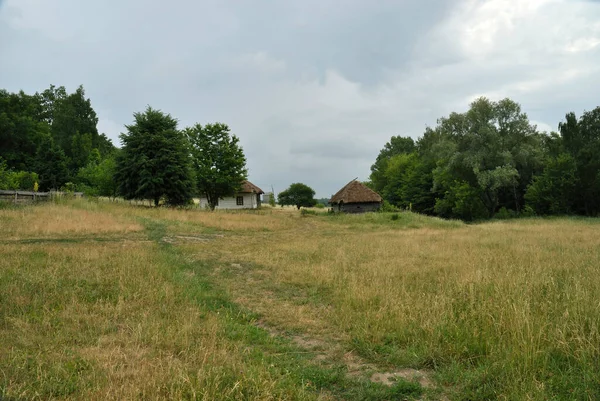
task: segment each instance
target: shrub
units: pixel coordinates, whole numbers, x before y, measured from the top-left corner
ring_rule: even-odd
[[[301,216],[315,215],[319,214],[316,211],[303,208],[302,207],[301,212],[300,210]]]
[[[494,218],[503,220],[517,217],[517,213],[515,211],[507,209],[506,207],[502,207],[495,215]]]
[[[389,201],[384,200],[380,209],[379,210],[379,211],[384,212],[397,212],[401,210],[397,207],[388,202]]]
[[[391,215],[391,220],[395,221],[399,219],[399,214],[397,213],[395,213]]]
[[[1,158],[0,161],[0,190],[26,190],[30,191],[34,190],[39,178],[38,174],[33,172],[19,171],[12,171],[7,169],[6,164]]]
[[[536,216],[535,210],[530,206],[528,206],[528,205],[524,207],[520,214],[521,217],[532,217]]]
[[[76,190],[76,185],[72,182],[67,182],[61,187],[61,191],[65,192],[69,194],[74,193]]]
[[[542,215],[555,214],[568,214],[572,212],[575,203],[577,199],[576,190],[578,183],[576,161],[568,154],[562,154],[555,158],[549,160],[542,174],[534,177],[532,182],[527,188],[525,195],[526,204],[538,214]]]

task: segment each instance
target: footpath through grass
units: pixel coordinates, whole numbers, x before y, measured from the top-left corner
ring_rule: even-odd
[[[0,399],[199,399],[386,400],[390,399],[473,400],[600,400],[600,222],[596,219],[535,219],[467,225],[407,213],[352,216],[315,215],[267,209],[249,214],[144,208],[78,201],[67,204],[0,210]]]
[[[401,382],[391,387],[347,377],[344,366],[320,367],[314,363],[309,353],[284,337],[274,336],[256,325],[257,315],[234,303],[210,273],[219,267],[212,261],[193,258],[168,238],[176,238],[181,221],[165,219],[161,211],[78,203],[71,205],[51,205],[2,211],[3,233],[0,239],[0,296],[0,398],[12,400],[31,399],[289,399],[293,400],[342,399],[382,400],[417,396],[424,392],[417,383]],[[131,224],[117,225],[109,232],[119,241],[90,241],[89,236],[103,219],[127,222],[131,211]],[[41,233],[23,224],[34,220],[42,228],[44,219],[69,221],[65,216],[76,216],[78,222],[52,226]],[[197,224],[195,234],[214,235],[215,229]],[[107,235],[104,227],[98,234]]]

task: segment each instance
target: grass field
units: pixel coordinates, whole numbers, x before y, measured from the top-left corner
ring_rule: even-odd
[[[351,400],[600,400],[600,220],[576,218],[528,219],[467,225],[408,213],[356,215],[303,215],[291,209],[266,209],[250,212],[213,212],[135,207],[128,205],[82,201],[0,209],[0,400],[54,399]]]

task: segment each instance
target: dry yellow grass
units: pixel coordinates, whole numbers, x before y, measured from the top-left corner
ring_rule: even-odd
[[[37,206],[23,207],[16,210],[6,209],[0,209],[0,221],[2,225],[0,232],[0,238],[11,239],[38,237],[43,237],[74,234],[78,235],[120,233],[126,234],[142,230],[142,226],[130,219],[125,219],[109,214],[93,210],[74,208],[66,208],[60,205],[50,203]],[[84,204],[81,200],[78,204]]]
[[[330,397],[289,380],[282,388],[280,375],[264,357],[256,359],[247,339],[243,328],[195,299],[210,290],[205,281],[225,287],[232,300],[260,316],[260,324],[277,333],[293,332],[308,341],[331,345],[360,356],[372,367],[394,370],[408,367],[433,370],[451,399],[600,399],[600,276],[600,222],[592,219],[536,219],[468,225],[439,221],[404,213],[395,222],[385,215],[332,217],[273,211],[237,213],[135,208],[120,205],[77,203],[0,211],[4,238],[19,240],[37,237],[42,227],[51,227],[44,235],[87,235],[108,232],[133,233],[146,223],[149,237],[160,241],[164,234],[175,238],[173,247],[132,241],[97,244],[83,242],[59,245],[10,243],[0,244],[0,369],[5,377],[5,394],[19,398],[47,397],[101,399],[193,398],[198,399],[310,399]],[[207,232],[223,234],[199,242],[188,236]],[[181,270],[179,258],[186,261],[186,270]],[[38,229],[22,228],[36,222]]]
[[[284,230],[294,228],[299,218],[298,213],[287,213],[277,209],[266,208],[262,210],[248,211],[228,211],[224,210],[208,211],[200,208],[182,209],[139,207],[133,208],[126,204],[97,204],[97,209],[109,211],[112,215],[116,214],[126,217],[138,217],[164,220],[181,223],[174,228],[178,230],[198,230],[199,226],[219,230],[247,232]]]
[[[87,211],[80,208],[103,209],[101,206],[76,203],[72,205],[45,205],[29,209],[4,210],[0,216],[3,231],[10,232],[11,241],[0,245],[0,392],[0,396],[18,399],[77,399],[96,400],[153,399],[246,399],[268,400],[288,398],[306,400],[319,398],[313,393],[280,386],[281,375],[258,362],[247,361],[248,345],[224,338],[229,318],[200,307],[177,278],[185,272],[185,282],[194,281],[195,271],[180,272],[174,264],[178,257],[163,252],[161,246],[133,238],[124,241],[99,243],[77,240],[77,234],[103,234],[111,230],[125,233],[141,229],[138,224],[122,220],[121,209],[112,214],[98,210]],[[35,242],[26,244],[18,241],[39,237],[39,230],[26,225],[33,222],[47,228],[45,235],[71,235],[72,243]]]
[[[596,298],[600,291],[600,224],[583,220],[556,219],[484,224],[451,229],[389,230],[348,231],[341,227],[335,232],[324,222],[316,229],[263,238],[242,237],[232,241],[220,241],[221,249],[210,243],[191,246],[200,253],[217,255],[226,263],[260,265],[260,270],[228,275],[230,289],[240,302],[264,314],[264,319],[281,328],[290,328],[317,335],[335,336],[362,348],[364,353],[377,353],[383,362],[432,367],[486,358],[504,383],[490,392],[502,398],[546,399],[556,393],[575,391],[578,398],[595,399],[599,377],[580,378],[595,368],[600,351],[600,304]],[[561,369],[577,373],[551,388],[547,381]],[[323,293],[324,299],[312,304],[306,302],[306,289]],[[570,389],[579,380],[581,388]]]

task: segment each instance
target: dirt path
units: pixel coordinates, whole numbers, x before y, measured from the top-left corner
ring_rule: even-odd
[[[365,360],[351,351],[346,351],[339,341],[309,336],[305,334],[301,335],[287,335],[283,332],[269,325],[263,320],[258,320],[255,325],[265,330],[275,337],[282,337],[290,340],[299,347],[309,353],[313,354],[314,363],[324,366],[333,366],[341,362],[346,366],[346,377],[357,379],[367,379],[372,382],[382,384],[389,387],[393,386],[401,380],[417,383],[425,390],[433,390],[432,394],[437,394],[432,398],[431,392],[420,400],[429,400],[450,401],[443,391],[434,382],[432,378],[433,371],[427,370],[421,370],[406,368],[391,371],[387,371]]]

